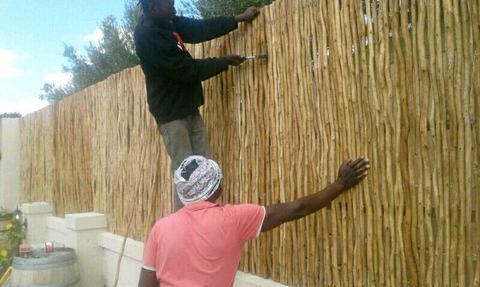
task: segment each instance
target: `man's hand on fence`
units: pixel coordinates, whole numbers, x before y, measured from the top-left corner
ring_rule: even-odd
[[[237,55],[228,55],[224,57],[228,62],[229,65],[234,66],[238,66],[244,62],[245,60],[245,58],[241,56]]]
[[[336,182],[342,186],[346,190],[350,189],[361,182],[368,175],[368,171],[370,168],[370,164],[369,160],[363,157],[360,157],[354,161],[350,160],[348,161],[344,161],[339,170],[338,175]]]
[[[250,22],[256,18],[260,12],[258,8],[253,6],[248,8],[241,14],[236,16],[235,19],[238,22]]]

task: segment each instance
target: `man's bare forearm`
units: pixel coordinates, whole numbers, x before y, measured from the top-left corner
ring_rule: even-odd
[[[321,191],[302,198],[296,200],[298,205],[297,217],[296,219],[307,216],[318,211],[319,210],[329,205],[333,200],[347,190],[340,184],[335,182],[330,184],[325,188]]]
[[[284,223],[302,218],[316,212],[317,211],[331,203],[332,201],[346,190],[340,183],[334,183],[329,185],[319,192],[313,194],[290,202],[271,205],[266,207],[266,215],[264,223],[262,227],[262,231],[268,231]]]

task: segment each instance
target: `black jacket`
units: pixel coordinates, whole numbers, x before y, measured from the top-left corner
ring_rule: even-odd
[[[203,93],[201,82],[228,69],[228,64],[226,60],[221,58],[193,59],[189,53],[184,49],[172,32],[177,32],[185,43],[197,43],[210,40],[223,35],[237,28],[237,23],[233,17],[221,17],[203,20],[191,19],[183,17],[176,17],[171,25],[150,27],[143,25],[142,19],[135,30],[135,39],[136,49],[146,81],[149,109],[159,124],[165,123],[185,117],[194,112],[204,103]]]

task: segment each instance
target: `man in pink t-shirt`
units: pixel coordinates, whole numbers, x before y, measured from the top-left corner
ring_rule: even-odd
[[[250,204],[221,206],[216,203],[222,192],[221,184],[222,172],[217,163],[200,156],[193,156],[184,160],[174,175],[175,186],[179,197],[185,207],[174,213],[157,221],[150,233],[145,249],[139,287],[227,287],[233,285],[244,244],[257,236],[262,232],[270,230],[286,222],[304,217],[326,206],[337,196],[361,182],[367,176],[370,165],[368,159],[360,158],[354,161],[345,161],[340,168],[337,180],[319,192],[291,202],[271,205],[264,207]]]

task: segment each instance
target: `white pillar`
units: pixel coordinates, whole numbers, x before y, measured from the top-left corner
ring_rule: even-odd
[[[67,231],[67,230],[65,226],[65,219],[63,218],[52,216],[48,216],[46,220],[47,220],[47,227],[48,241],[56,243],[56,244],[65,245],[65,239]]]
[[[106,231],[107,223],[106,217],[104,214],[94,213],[82,213],[80,214],[67,214],[65,217],[65,222],[66,232],[65,243],[66,247],[70,247],[76,250],[78,258],[81,275],[80,287],[102,286],[102,252],[101,248],[98,244],[99,236],[101,233]]]
[[[19,202],[20,184],[20,126],[18,118],[4,118],[0,120],[0,206],[9,210],[14,210],[17,206]]]
[[[53,208],[51,204],[46,202],[38,202],[34,203],[26,203],[21,205],[21,211],[23,212],[28,224],[27,229],[26,239],[29,244],[36,244],[43,243],[48,241],[47,222],[47,217],[52,215]]]

